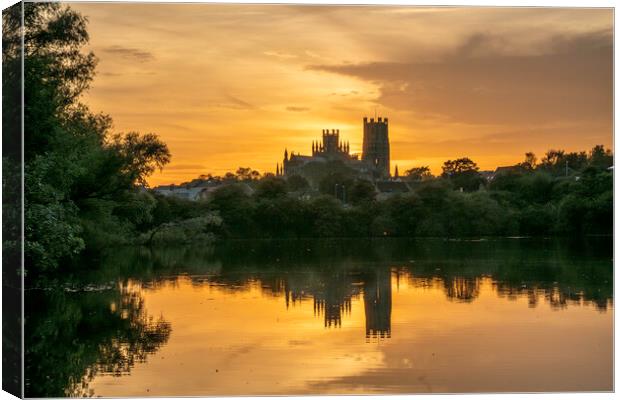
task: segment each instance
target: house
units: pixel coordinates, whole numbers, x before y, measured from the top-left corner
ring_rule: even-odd
[[[500,175],[518,174],[523,172],[524,170],[522,166],[518,165],[515,165],[511,166],[507,166],[497,167],[495,171],[490,175],[486,176],[482,175],[488,180],[486,181],[491,181]]]
[[[201,198],[201,193],[208,189],[204,187],[189,187],[178,185],[163,185],[154,188],[153,191],[158,194],[165,196],[174,197],[195,201]]]
[[[233,184],[241,188],[243,193],[249,196],[253,194],[254,189],[246,183],[240,182],[227,182],[206,180],[199,182],[193,181],[189,183],[178,185],[173,184],[169,185],[163,185],[153,188],[154,192],[161,195],[185,199],[193,201],[208,200],[211,196],[213,192],[222,187]]]
[[[384,200],[394,195],[407,193],[412,191],[407,183],[403,181],[397,181],[391,180],[389,181],[376,181],[375,186],[377,194],[377,200]]]

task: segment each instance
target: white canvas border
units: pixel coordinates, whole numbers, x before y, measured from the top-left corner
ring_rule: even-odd
[[[238,1],[224,0],[199,1],[169,0],[165,1],[153,0],[131,0],[131,2],[158,3],[235,3],[258,4],[262,3],[281,4],[366,5],[406,5],[429,6],[468,6],[491,7],[586,7],[591,8],[602,7],[615,9],[617,1],[601,0],[544,0],[540,1],[526,0],[519,1],[489,0],[449,0],[445,1],[427,0],[392,0],[386,1],[374,0],[279,0],[275,1],[247,0]],[[430,399],[435,400],[460,399],[467,400],[483,398],[492,400],[541,399],[555,400],[590,399],[606,399],[617,398],[615,393],[577,393],[564,392],[562,393],[528,394],[523,393],[513,394],[492,394],[488,393],[454,394],[388,395],[390,399],[395,400]],[[614,389],[620,380],[618,370],[615,366],[615,360],[618,360],[619,350],[615,345],[618,333],[616,326],[617,321],[614,313]],[[619,176],[614,174],[614,211],[616,210],[619,203]],[[614,40],[614,77],[618,71],[618,54],[616,50],[616,44]],[[380,398],[385,396],[366,395],[368,396],[346,396],[353,399],[371,399]],[[17,2],[13,0],[0,0],[0,4],[3,9]],[[614,159],[615,157],[615,121],[618,114],[618,110],[614,101]],[[15,398],[6,392],[0,391],[0,400]],[[243,399],[275,399],[282,396],[253,397],[249,396]],[[618,288],[618,276],[614,273],[614,298]],[[614,231],[620,221],[620,216],[614,212]],[[311,396],[317,400],[327,400],[335,396]],[[614,255],[620,248],[620,242],[614,239]],[[290,399],[301,400],[309,396],[285,396]],[[69,2],[104,2],[91,0],[72,0]],[[619,89],[614,79],[614,100]],[[618,28],[614,22],[614,38],[617,37]],[[126,2],[122,0],[106,0],[105,2]],[[213,399],[227,399],[223,397],[207,397]],[[169,397],[156,397],[160,399],[173,399]],[[614,256],[614,272],[617,264]],[[0,287],[0,305],[2,300]],[[0,377],[2,367],[0,364]],[[0,151],[2,145],[0,140]]]

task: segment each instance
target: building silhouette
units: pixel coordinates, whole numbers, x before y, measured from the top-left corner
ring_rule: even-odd
[[[369,121],[367,117],[364,117],[363,151],[362,160],[373,167],[378,173],[380,177],[385,178],[389,177],[390,171],[390,149],[388,131],[388,119],[379,117],[376,122],[372,117]]]
[[[356,154],[351,154],[349,143],[341,140],[339,129],[323,129],[321,141],[312,141],[312,155],[304,155],[285,149],[282,165],[276,165],[276,175],[290,176],[296,174],[307,177],[306,169],[311,163],[323,164],[335,161],[339,161],[356,172],[358,176],[373,180],[378,179],[385,179],[390,177],[390,149],[388,131],[388,119],[379,117],[378,119],[363,117],[363,150],[361,158]]]
[[[337,158],[346,160],[357,159],[349,154],[349,144],[341,142],[339,134],[340,134],[339,129],[332,129],[331,133],[328,129],[324,129],[322,135],[322,142],[312,142],[312,156],[321,156],[329,158]]]

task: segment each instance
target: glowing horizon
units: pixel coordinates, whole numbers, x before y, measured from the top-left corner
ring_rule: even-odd
[[[350,143],[352,153],[361,152],[363,117],[385,116],[390,120],[391,170],[397,165],[401,173],[414,166],[428,165],[436,175],[445,160],[468,156],[484,170],[520,162],[527,151],[533,151],[540,159],[548,149],[587,150],[598,144],[612,147],[613,9],[354,6],[191,4],[69,3],[89,18],[90,48],[99,59],[98,72],[84,100],[94,112],[105,112],[113,118],[115,131],[155,132],[169,145],[173,161],[149,180],[152,185],[184,182],[206,173],[221,175],[242,166],[273,173],[285,150],[310,155],[312,141],[320,138],[321,129],[340,129],[341,138]]]

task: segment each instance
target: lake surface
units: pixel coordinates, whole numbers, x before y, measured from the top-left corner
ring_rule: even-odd
[[[26,293],[26,396],[135,396],[478,392],[613,391],[613,271],[611,238],[574,242],[543,239],[429,240],[385,240],[353,241],[238,241],[206,247],[116,249],[102,258],[83,262],[88,272],[72,273],[37,283]]]

